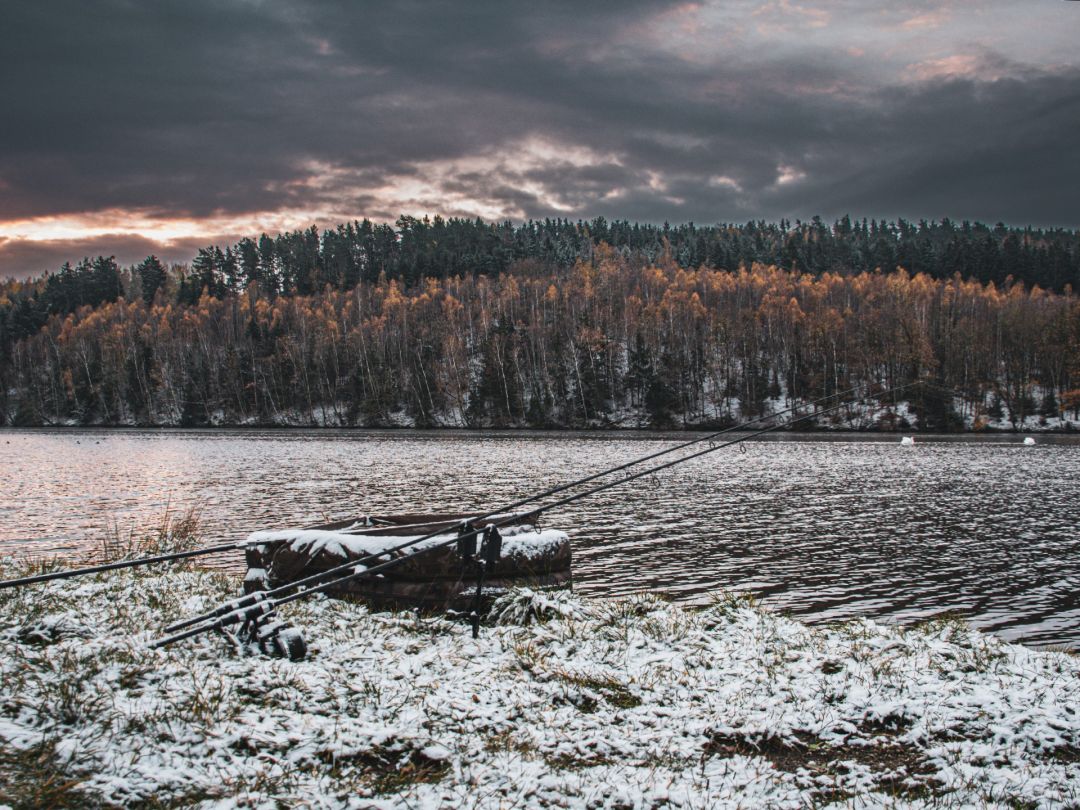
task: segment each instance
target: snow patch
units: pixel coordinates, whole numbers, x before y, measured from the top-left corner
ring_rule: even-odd
[[[323,553],[344,559],[383,553],[424,535],[406,536],[357,535],[342,531],[299,529],[262,531],[250,534],[246,543],[259,546],[287,541],[293,551],[313,556]],[[503,555],[528,559],[539,559],[568,542],[568,535],[561,531],[548,529],[540,531],[530,526],[515,526],[501,529],[503,536]],[[425,540],[404,550],[405,553],[414,554],[455,540],[455,533],[445,533]]]

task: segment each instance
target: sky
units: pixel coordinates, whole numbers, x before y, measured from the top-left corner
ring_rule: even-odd
[[[1065,0],[903,0],[891,3],[849,0],[731,0],[724,2],[513,0],[456,2],[285,0],[11,0],[0,12],[0,277],[35,275],[86,255],[114,255],[125,265],[153,253],[169,261],[188,261],[200,246],[232,243],[242,236],[364,219],[392,222],[402,213],[519,220],[548,217],[710,223],[840,216],[1001,221],[1011,224],[1080,228],[1080,2]]]

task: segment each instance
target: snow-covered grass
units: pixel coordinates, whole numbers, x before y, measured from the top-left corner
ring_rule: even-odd
[[[720,597],[704,610],[671,605],[649,595],[617,601],[521,591],[505,596],[475,642],[465,624],[410,614],[372,613],[362,606],[319,598],[293,604],[287,617],[304,631],[311,653],[299,663],[241,654],[214,635],[155,651],[145,646],[167,624],[235,594],[239,582],[222,574],[192,569],[169,569],[96,577],[0,592],[0,806],[292,807],[587,807],[624,808],[801,807],[824,804],[968,807],[1078,806],[1080,792],[1080,659],[1064,652],[1040,652],[998,641],[948,617],[905,630],[860,620],[830,627],[808,627],[736,597]]]

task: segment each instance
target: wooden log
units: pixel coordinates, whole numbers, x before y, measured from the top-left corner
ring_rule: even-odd
[[[404,561],[376,578],[355,579],[326,591],[332,597],[363,601],[377,608],[419,608],[433,610],[466,610],[476,589],[476,566],[460,558],[452,545],[417,553],[408,550],[395,552],[382,559],[399,558]],[[571,586],[571,552],[569,540],[561,533],[550,532],[538,543],[515,541],[513,528],[504,542],[504,555],[484,579],[484,591],[489,595],[515,587],[563,588]],[[248,547],[246,553],[249,572],[244,584],[247,592],[277,587],[336,568],[351,559],[361,559],[362,553],[330,551],[326,545],[282,542]],[[373,520],[377,525],[370,530],[378,536],[420,536],[441,528],[448,529],[447,540],[466,515],[402,515]],[[341,521],[308,528],[328,532],[340,531],[355,525],[357,521]],[[524,530],[527,514],[514,522]],[[520,538],[540,536],[521,534]]]

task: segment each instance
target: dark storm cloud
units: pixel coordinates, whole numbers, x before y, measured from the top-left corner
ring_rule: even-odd
[[[974,218],[1075,226],[1080,203],[1080,159],[1071,143],[1080,126],[1080,67],[1062,43],[1061,26],[1080,27],[1076,6],[1062,3],[1025,7],[1035,31],[1018,29],[1015,4],[991,0],[972,5],[926,0],[888,4],[737,0],[716,6],[659,2],[584,4],[567,2],[388,3],[171,0],[156,3],[70,1],[7,4],[0,27],[0,82],[7,121],[0,129],[0,221],[132,209],[146,217],[230,220],[289,210],[334,218],[424,213],[627,218],[702,222],[838,214]],[[25,257],[58,255],[15,238],[0,249],[0,274],[26,270]],[[208,223],[207,242],[223,235]]]
[[[519,134],[541,110],[530,110],[523,97],[535,93],[562,63],[529,55],[542,38],[547,15],[580,37],[591,28],[572,4],[556,4],[520,23],[510,5],[402,5],[312,4],[302,13],[285,4],[197,2],[143,4],[108,1],[100,3],[19,3],[9,10],[0,38],[1,84],[11,125],[0,130],[0,176],[8,187],[0,203],[0,217],[10,218],[108,207],[151,206],[169,212],[199,215],[271,209],[279,205],[278,186],[305,177],[305,162],[315,160],[377,170],[403,162],[452,158]],[[504,64],[521,58],[512,76]],[[558,87],[547,88],[557,105]]]
[[[1080,160],[1074,134],[1080,126],[1080,70],[1067,73],[1013,80],[1004,79],[982,87],[970,81],[949,81],[899,95],[887,110],[863,116],[838,133],[838,145],[807,165],[813,176],[828,178],[828,182],[808,183],[780,197],[786,204],[830,214],[847,211],[934,218],[961,216],[995,222],[1080,226]]]
[[[60,239],[43,242],[0,239],[0,268],[23,267],[30,269],[34,274],[44,271],[54,271],[67,261],[74,264],[83,257],[114,256],[121,265],[136,264],[150,254],[155,254],[165,263],[188,262],[200,247],[205,246],[205,240],[193,239],[176,241],[165,245],[143,237],[120,234],[108,234],[86,239]],[[6,275],[0,271],[0,277]]]

